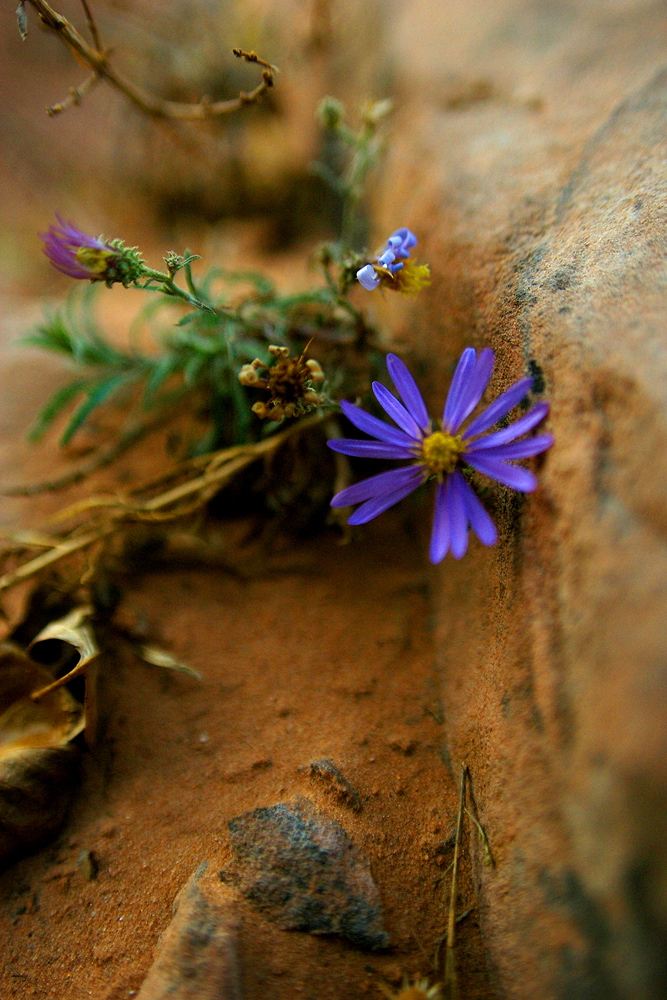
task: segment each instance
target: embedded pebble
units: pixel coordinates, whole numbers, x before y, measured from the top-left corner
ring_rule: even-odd
[[[359,948],[371,950],[387,948],[390,939],[384,929],[378,890],[371,876],[369,862],[354,845],[341,825],[317,811],[309,800],[298,796],[294,801],[256,809],[234,818],[228,823],[236,863],[219,873],[221,880],[233,884],[270,920],[285,929],[339,935]]]
[[[332,797],[356,812],[360,812],[362,808],[362,802],[359,794],[343,775],[337,766],[330,759],[322,758],[310,763],[309,768],[310,776]]]

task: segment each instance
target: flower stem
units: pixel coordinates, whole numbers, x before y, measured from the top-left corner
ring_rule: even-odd
[[[218,314],[220,310],[214,307],[209,303],[204,301],[198,296],[186,291],[178,286],[174,281],[172,276],[167,273],[161,272],[144,266],[143,277],[147,279],[147,284],[137,286],[145,289],[151,287],[149,283],[153,281],[158,282],[161,286],[161,290],[166,294],[180,299],[186,302],[192,306],[205,312],[213,314]]]

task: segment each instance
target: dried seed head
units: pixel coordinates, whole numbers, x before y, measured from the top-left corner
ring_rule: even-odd
[[[252,412],[257,414],[260,419],[266,419],[269,415],[267,406],[264,402],[258,401],[251,406]]]
[[[239,382],[243,385],[252,387],[265,384],[264,380],[260,378],[255,367],[250,364],[245,364],[241,369],[238,375]]]
[[[313,359],[308,359],[305,363],[306,367],[310,370],[310,381],[316,384],[323,382],[325,377],[319,362]]]
[[[413,984],[405,977],[402,986],[398,992],[391,991],[384,983],[378,983],[379,988],[389,1000],[442,1000],[441,986],[438,982],[431,986],[427,979],[416,980]]]
[[[241,384],[265,390],[269,395],[268,401],[255,403],[251,409],[262,419],[270,419],[280,421],[286,417],[297,417],[305,414],[323,402],[323,397],[315,391],[314,386],[324,382],[324,374],[318,362],[312,359],[304,360],[305,350],[299,357],[290,357],[288,347],[270,344],[268,351],[276,360],[272,366],[268,367],[258,359],[242,367],[238,377]],[[261,368],[266,370],[261,378],[256,371]]]

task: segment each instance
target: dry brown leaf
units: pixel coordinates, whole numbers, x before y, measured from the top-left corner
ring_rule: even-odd
[[[56,688],[36,702],[30,695],[37,687],[45,688],[53,676],[46,668],[34,662],[16,647],[6,644],[0,647],[0,866],[39,843],[57,831],[65,816],[77,775],[76,759],[79,750],[70,743],[85,727],[84,707],[76,701],[65,687]]]
[[[82,674],[86,674],[85,695],[85,738],[90,747],[95,741],[97,722],[97,672],[92,663],[100,654],[90,620],[92,610],[88,605],[74,608],[67,616],[50,623],[38,634],[29,647],[29,652],[33,659],[51,668],[54,672],[63,674],[48,684],[34,689],[31,695],[33,700],[38,701],[59,689]]]
[[[76,669],[79,674],[88,662],[100,654],[89,619],[92,614],[92,608],[88,606],[81,606],[74,609],[66,616],[50,623],[35,637],[29,648],[30,655],[39,662],[60,665],[67,661],[75,651],[79,658]]]
[[[141,644],[135,646],[135,650],[140,657],[147,663],[177,672],[185,674],[201,682],[202,676],[199,672],[186,663],[177,659],[169,652],[159,647],[152,645]]]

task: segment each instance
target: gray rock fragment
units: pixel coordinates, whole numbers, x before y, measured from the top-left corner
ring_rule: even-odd
[[[292,802],[259,808],[229,820],[232,847],[237,863],[220,873],[221,880],[234,884],[266,917],[285,929],[307,931],[311,933],[340,935],[359,948],[373,950],[387,947],[390,939],[384,929],[378,890],[372,878],[368,860],[358,851],[340,824],[319,813],[308,799],[298,797]]]

